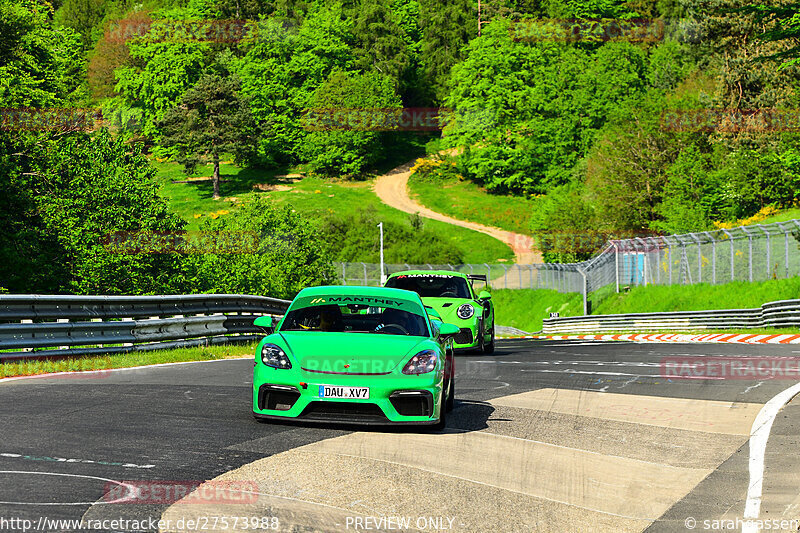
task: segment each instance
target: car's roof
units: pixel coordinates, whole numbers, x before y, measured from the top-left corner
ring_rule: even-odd
[[[382,298],[397,298],[417,300],[420,296],[415,292],[401,289],[381,287],[377,287],[346,285],[329,285],[325,286],[320,286],[310,287],[303,289],[298,293],[298,297],[304,297],[330,295],[334,294],[339,295],[366,296]]]
[[[407,270],[393,273],[388,277],[395,277],[399,275],[438,275],[436,276],[445,275],[455,277],[467,278],[467,275],[461,272],[452,271],[448,270]]]

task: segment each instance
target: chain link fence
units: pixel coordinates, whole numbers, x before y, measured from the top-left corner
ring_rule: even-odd
[[[800,219],[790,221],[677,235],[655,236],[609,241],[601,252],[586,261],[578,263],[551,263],[524,265],[512,264],[387,264],[384,271],[387,276],[402,270],[444,270],[475,274],[486,274],[490,286],[496,289],[550,289],[565,293],[574,292],[583,294],[585,315],[590,312],[590,294],[604,288],[617,291],[634,286],[708,283],[715,284],[737,281],[749,282],[789,278],[800,274]],[[380,265],[371,263],[335,263],[340,282],[349,285],[379,286],[381,282]]]

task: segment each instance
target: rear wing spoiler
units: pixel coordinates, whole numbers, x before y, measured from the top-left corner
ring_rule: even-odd
[[[487,275],[477,274],[468,274],[467,277],[468,280],[472,280],[483,281],[485,284],[487,281]]]

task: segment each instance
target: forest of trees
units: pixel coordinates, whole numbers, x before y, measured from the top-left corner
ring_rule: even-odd
[[[0,109],[102,109],[102,129],[79,126],[15,128],[6,115],[0,133],[0,178],[3,182],[0,286],[15,292],[131,293],[230,290],[288,296],[305,284],[329,280],[324,246],[312,224],[297,214],[260,201],[244,207],[234,219],[209,223],[208,229],[245,229],[265,236],[291,226],[304,245],[271,248],[255,257],[104,254],[102,236],[114,231],[179,232],[185,225],[159,196],[149,157],[172,158],[190,170],[202,162],[217,165],[223,153],[245,167],[284,168],[300,164],[320,176],[359,178],[372,172],[415,132],[305,128],[309,109],[446,108],[455,116],[438,136],[448,164],[428,167],[445,178],[456,176],[474,181],[492,193],[528,196],[536,201],[531,233],[593,229],[609,236],[640,231],[677,232],[711,229],[715,223],[746,217],[767,206],[784,208],[796,205],[800,191],[800,125],[772,129],[671,127],[664,117],[694,110],[796,110],[800,104],[796,4],[784,3],[768,8],[733,0],[484,0],[479,31],[477,3],[469,0],[73,0],[0,0]],[[561,27],[588,18],[601,27],[624,22],[649,29],[647,36],[552,33],[537,37],[522,33],[544,20]],[[275,265],[294,263],[291,276]]]

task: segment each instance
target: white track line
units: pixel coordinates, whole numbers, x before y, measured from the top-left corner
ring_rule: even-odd
[[[145,369],[202,363],[208,363],[248,359],[252,359],[252,356],[245,356],[210,360],[177,362],[114,368],[108,369],[77,371],[69,371],[21,376],[17,376],[4,378],[0,378],[0,384],[6,383],[14,381],[36,379],[57,378],[61,376],[89,376],[93,374],[139,370]]]
[[[755,520],[759,518],[762,494],[764,470],[764,464],[766,447],[772,425],[779,410],[800,392],[800,382],[775,396],[766,403],[757,416],[752,426],[749,443],[750,452],[749,461],[749,483],[744,514],[745,521],[742,527],[742,533],[758,533],[759,529]]]

